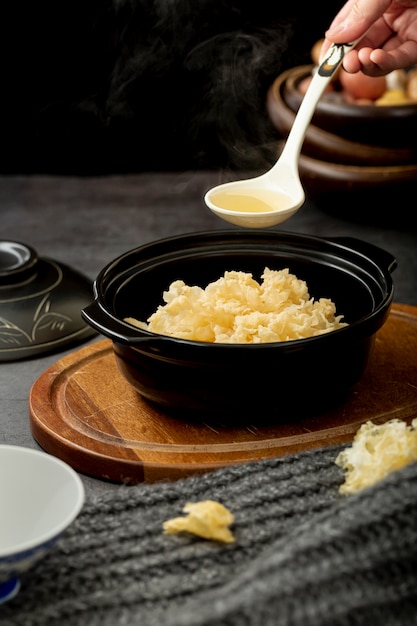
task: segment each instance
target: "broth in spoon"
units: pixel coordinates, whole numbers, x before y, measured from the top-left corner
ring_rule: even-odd
[[[329,49],[324,59],[316,70],[298,111],[281,155],[271,169],[260,176],[251,179],[234,181],[218,185],[207,192],[204,199],[208,208],[220,218],[233,224],[250,228],[259,228],[273,226],[290,218],[305,202],[305,193],[300,180],[298,165],[299,156],[306,132],[318,101],[341,64],[346,53],[358,43],[359,39],[353,43],[343,44],[333,44]]]

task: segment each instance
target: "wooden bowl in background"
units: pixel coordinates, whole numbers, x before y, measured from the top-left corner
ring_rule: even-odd
[[[312,157],[336,163],[355,165],[363,164],[368,165],[390,165],[407,164],[417,162],[417,142],[413,145],[404,147],[393,147],[382,145],[376,145],[350,140],[341,135],[325,130],[314,124],[315,115],[307,131],[302,149],[302,153]],[[298,82],[303,77],[307,76],[311,66],[303,66],[286,71],[280,75],[271,86],[268,92],[266,105],[270,119],[282,138],[286,138],[294,122],[295,116],[295,100],[292,101],[293,108],[285,96],[288,83],[298,77]],[[302,97],[301,92],[298,92],[298,107]],[[359,109],[364,107],[357,105],[351,105]]]
[[[339,100],[322,97],[319,101],[312,119],[312,123],[322,129],[353,141],[380,146],[403,148],[414,148],[417,129],[417,104],[386,105],[380,106],[349,103]],[[314,65],[293,67],[288,71],[282,93],[282,97],[292,110],[296,112],[300,105],[303,95],[298,87],[301,81],[311,75]]]

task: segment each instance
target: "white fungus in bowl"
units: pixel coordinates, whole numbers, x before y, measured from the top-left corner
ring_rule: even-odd
[[[272,270],[265,268],[260,284],[253,278],[252,274],[239,271],[226,271],[222,277],[211,283],[204,289],[198,286],[188,286],[181,280],[174,281],[163,295],[165,304],[159,306],[146,322],[140,321],[132,317],[126,317],[125,321],[142,329],[173,337],[202,342],[251,344],[302,339],[336,330],[347,325],[342,319],[343,315],[336,315],[336,306],[328,297],[315,300],[310,296],[306,282],[291,274],[288,269]]]

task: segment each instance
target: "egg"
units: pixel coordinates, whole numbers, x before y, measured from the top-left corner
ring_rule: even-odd
[[[312,80],[312,75],[310,75],[298,81],[297,87],[300,92],[303,96],[306,94],[308,87],[309,87]],[[330,82],[330,84],[326,86],[325,91],[326,94],[333,93],[334,91],[332,84]]]
[[[417,102],[417,69],[414,69],[409,72],[408,77],[408,81],[406,86],[407,92],[408,97],[413,101]]]
[[[385,105],[389,106],[396,105],[404,105],[409,104],[412,102],[405,91],[400,89],[392,89],[386,91],[382,96],[375,101],[375,105],[379,106],[383,106]]]
[[[322,46],[324,42],[324,39],[319,39],[313,46],[310,53],[311,57],[312,60],[315,65],[318,65],[320,61],[321,52]]]
[[[373,101],[381,97],[385,92],[387,87],[386,76],[374,77],[368,76],[361,72],[352,74],[347,72],[342,68],[339,73],[338,79],[343,90],[355,99],[365,100],[369,100]]]

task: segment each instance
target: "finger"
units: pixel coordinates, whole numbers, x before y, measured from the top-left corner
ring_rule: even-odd
[[[343,61],[343,68],[349,73],[357,73],[362,69],[362,65],[358,57],[358,52],[355,50],[350,51],[345,57]]]
[[[354,40],[364,35],[384,13],[386,9],[390,6],[392,0],[355,0],[346,4],[344,8],[340,11],[325,34],[326,38],[335,43],[341,43]]]
[[[374,50],[370,53],[367,65],[364,65],[365,73],[372,71],[375,73],[369,75],[377,75],[375,72],[377,68],[385,73],[389,73],[395,69],[405,69],[415,64],[417,57],[417,42],[413,41],[407,41],[400,44],[393,42],[392,46],[387,49],[378,49]]]
[[[384,49],[380,49],[363,48],[357,51],[357,58],[345,58],[344,65],[347,72],[354,73],[360,70],[365,74],[375,77],[386,75],[396,69],[405,69],[409,67],[414,63],[413,59],[417,59],[417,43],[408,41],[401,44],[394,43],[392,49],[388,50]]]

